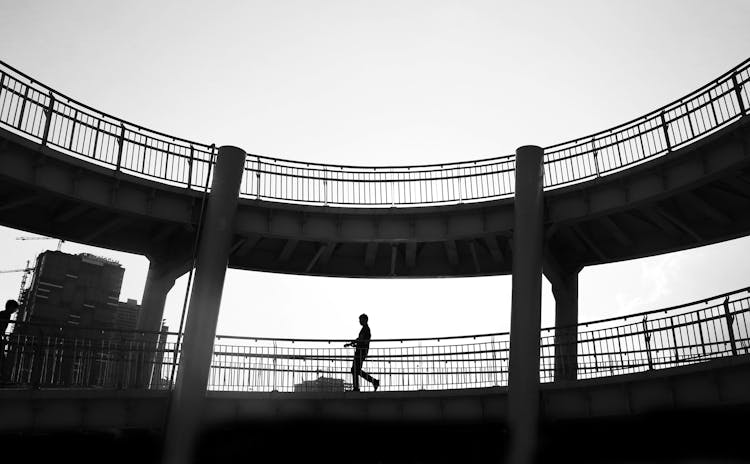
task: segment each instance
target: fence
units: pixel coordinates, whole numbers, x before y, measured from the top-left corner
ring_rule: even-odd
[[[191,189],[198,189],[210,184],[211,171],[209,166],[217,152],[215,146],[175,137],[131,123],[91,108],[58,92],[0,61],[0,127],[62,152],[112,169]],[[414,166],[362,167],[303,162],[250,154],[247,158],[241,188],[241,197],[262,200],[325,206],[370,207],[400,207],[484,201],[512,196],[514,192],[515,155],[452,163]],[[705,86],[644,116],[604,131],[545,148],[544,182],[547,189],[597,178],[672,152],[738,121],[750,111],[750,60],[746,60]]]
[[[566,375],[565,368],[575,369],[577,379],[612,376],[691,364],[717,358],[750,353],[750,287],[737,291],[674,307],[575,325],[577,352],[574,360],[563,358],[565,337],[555,340],[555,328],[542,329],[540,342],[540,381],[549,382]],[[168,389],[173,385],[179,361],[177,334],[92,329],[16,323],[12,332],[4,337],[2,372],[4,383],[15,387],[27,386]],[[236,391],[345,391],[351,389],[352,350],[342,347],[346,340],[290,339],[217,336],[208,383],[209,390]],[[363,369],[379,380],[381,391],[442,390],[504,386],[508,383],[509,333],[451,337],[372,340]],[[362,381],[363,390],[373,389],[371,385]],[[559,328],[563,334],[571,328]]]

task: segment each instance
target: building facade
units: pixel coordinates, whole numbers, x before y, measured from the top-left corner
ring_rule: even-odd
[[[25,299],[25,304],[19,317],[19,321],[72,327],[134,330],[140,307],[135,300],[130,299],[126,302],[118,301],[125,269],[116,261],[86,253],[74,255],[52,250],[41,253],[37,258],[32,281]]]

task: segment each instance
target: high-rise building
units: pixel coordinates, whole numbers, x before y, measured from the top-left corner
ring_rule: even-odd
[[[137,300],[133,299],[129,299],[124,302],[120,302],[115,316],[115,328],[125,330],[135,330],[137,325],[137,319],[141,306],[137,304]]]
[[[124,268],[116,261],[86,253],[74,255],[52,250],[41,253],[37,258],[33,278],[19,320],[26,322],[43,323],[61,326],[93,327],[105,329],[134,329],[140,307],[134,299],[122,304],[119,299],[124,272]]]

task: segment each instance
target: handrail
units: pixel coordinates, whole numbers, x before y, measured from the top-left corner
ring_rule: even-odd
[[[547,382],[619,375],[685,365],[723,357],[750,354],[750,296],[741,294],[749,291],[748,287],[688,303],[618,318],[622,322],[635,316],[644,316],[641,321],[625,324],[609,324],[613,318],[579,324],[574,330],[547,328],[542,330],[540,341],[540,382]],[[173,387],[169,381],[179,367],[180,351],[175,333],[133,331],[129,334],[122,331],[71,326],[57,327],[53,330],[33,330],[44,325],[19,322],[7,336],[0,337],[0,371],[12,385],[166,389]],[[252,391],[344,391],[349,388],[351,350],[330,344],[349,340],[334,340],[217,336],[210,371],[209,388],[216,390]],[[380,382],[381,389],[393,391],[487,387],[507,385],[510,342],[508,333],[433,338],[371,339],[365,368]],[[660,318],[648,319],[655,312],[665,313]],[[705,306],[710,300],[718,303]]]
[[[62,152],[120,171],[191,189],[206,184],[207,166],[215,152],[214,146],[155,131],[97,110],[52,89],[0,60],[0,127]],[[259,200],[325,206],[358,207],[408,207],[466,203],[510,197],[514,192],[514,155],[445,163],[391,166],[353,166],[299,161],[249,154],[241,190],[241,197]],[[598,178],[673,152],[745,117],[750,107],[750,58],[712,81],[678,99],[647,114],[605,130],[546,147],[544,164],[545,188],[550,189]]]

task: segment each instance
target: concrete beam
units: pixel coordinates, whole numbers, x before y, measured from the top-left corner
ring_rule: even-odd
[[[699,210],[708,217],[716,222],[726,225],[730,224],[734,221],[731,218],[715,207],[695,192],[685,192],[683,195]]]
[[[392,244],[391,247],[390,271],[390,276],[395,276],[396,264],[398,251],[397,244]]]
[[[704,239],[693,229],[689,226],[683,221],[678,218],[674,214],[670,213],[660,206],[656,206],[654,209],[662,216],[678,227],[682,231],[690,236],[695,240],[699,242]]]
[[[88,205],[80,204],[73,207],[67,208],[58,212],[53,218],[53,222],[60,223],[64,223],[69,221],[77,217],[82,215],[90,209]]]
[[[307,273],[311,271],[325,251],[328,246],[327,244],[320,244],[314,255],[311,259],[306,267],[305,272]]]
[[[338,247],[338,244],[334,242],[327,242],[325,249],[319,260],[321,267],[327,266],[331,259],[334,253]]]
[[[604,216],[599,219],[605,226],[616,240],[622,245],[628,247],[632,247],[633,243],[632,239],[628,235],[617,223],[612,217],[608,216]]]
[[[607,260],[607,256],[598,246],[578,224],[574,224],[571,228],[578,237],[585,243],[588,248],[596,254],[599,259],[603,260]]]
[[[458,262],[458,257],[457,253],[456,244],[454,240],[445,240],[444,245],[447,257],[450,264],[452,267],[458,266],[459,260]]]
[[[378,243],[376,242],[368,242],[366,246],[365,257],[365,267],[369,269],[373,267],[375,259],[377,253]]]
[[[33,194],[27,195],[20,196],[13,198],[9,198],[5,200],[0,203],[0,211],[13,209],[16,208],[21,207],[34,202],[39,196],[38,194]]]
[[[411,241],[406,243],[406,260],[405,258],[407,268],[411,269],[416,266],[417,244],[416,242]]]
[[[125,224],[129,220],[123,216],[116,216],[101,224],[97,227],[90,231],[88,234],[84,235],[82,242],[86,243],[90,242],[94,240],[101,235]]]
[[[474,240],[470,240],[468,243],[470,252],[472,259],[474,265],[475,271],[477,274],[481,273],[481,267],[479,263],[476,251]]]
[[[286,263],[290,258],[292,254],[297,246],[299,241],[295,239],[290,239],[286,241],[286,242],[282,250],[277,259],[280,263]]]
[[[501,250],[500,250],[495,236],[487,236],[483,238],[483,240],[487,247],[491,255],[493,260],[498,263],[502,263],[504,259]]]
[[[245,239],[241,246],[234,251],[234,255],[240,257],[245,256],[253,250],[260,240],[262,236],[253,234],[253,235],[245,237]]]
[[[671,222],[664,217],[656,207],[652,207],[650,208],[642,208],[640,211],[653,227],[655,227],[673,238],[683,235],[683,232]]]

